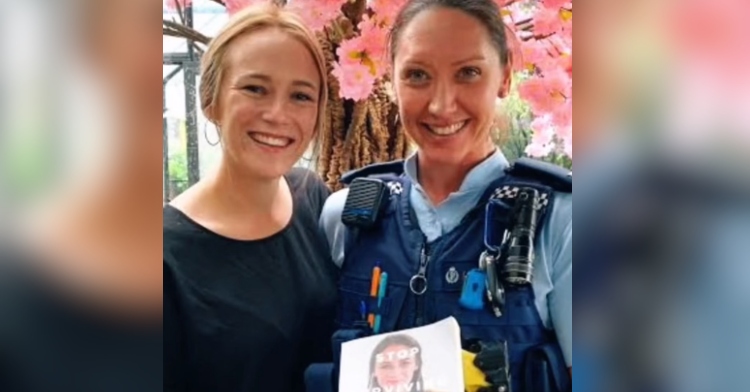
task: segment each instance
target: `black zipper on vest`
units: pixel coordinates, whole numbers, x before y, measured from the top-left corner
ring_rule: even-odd
[[[423,292],[414,292],[414,285],[410,284],[410,287],[416,296],[416,303],[415,328],[424,325],[424,295],[427,289],[427,269],[430,260],[429,245],[425,242],[422,247],[420,253],[420,260],[418,272],[412,279],[416,279],[422,281],[416,283],[422,283],[424,288]]]

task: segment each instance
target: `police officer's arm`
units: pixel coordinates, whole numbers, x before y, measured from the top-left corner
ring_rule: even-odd
[[[335,192],[329,196],[324,205],[319,222],[319,227],[323,232],[328,242],[333,260],[339,267],[343,264],[345,243],[345,236],[346,228],[341,221],[341,217],[348,192],[347,188]]]
[[[550,276],[554,287],[548,296],[550,317],[567,364],[572,374],[572,235],[572,193],[557,194],[549,223],[543,228],[547,240],[549,252],[548,257]]]

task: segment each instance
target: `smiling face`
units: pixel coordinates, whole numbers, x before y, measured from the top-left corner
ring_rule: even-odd
[[[216,104],[208,109],[209,116],[219,127],[224,149],[225,162],[237,169],[264,178],[276,178],[286,173],[303,155],[315,133],[321,85],[321,81],[313,55],[301,41],[288,33],[276,28],[267,28],[238,36],[229,46],[223,63],[224,69]]]
[[[402,345],[392,345],[385,348],[379,355],[374,368],[374,377],[380,387],[389,390],[406,390],[406,386],[412,382],[415,373],[419,368],[415,354],[410,354],[413,348]]]
[[[418,146],[421,161],[437,162],[442,164],[473,165],[481,161],[495,148],[490,136],[495,117],[495,100],[507,92],[508,70],[503,69],[498,51],[493,44],[488,31],[480,21],[462,11],[440,7],[433,7],[418,14],[404,28],[394,52],[394,85],[402,122],[408,134]]]

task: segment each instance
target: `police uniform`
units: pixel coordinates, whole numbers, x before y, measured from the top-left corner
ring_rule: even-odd
[[[459,323],[463,342],[507,343],[509,384],[513,391],[562,391],[571,387],[567,370],[572,364],[572,179],[569,172],[555,166],[531,160],[522,160],[511,166],[499,150],[468,172],[460,188],[437,207],[433,206],[416,180],[416,154],[403,161],[372,165],[346,175],[341,181],[350,184],[358,178],[376,179],[384,185],[385,194],[377,221],[369,228],[346,227],[341,218],[350,189],[341,190],[330,197],[323,210],[320,223],[329,241],[334,259],[341,268],[339,295],[338,330],[333,338],[335,361],[337,348],[343,341],[367,335],[371,331],[361,328],[361,304],[364,300],[369,311],[381,316],[380,334],[425,325],[453,315]],[[510,213],[519,189],[531,187],[539,191],[540,221],[538,225],[532,284],[505,289],[502,313],[499,317],[487,306],[480,309],[466,309],[459,302],[466,276],[478,267],[480,255],[486,250],[485,225],[494,229],[489,242],[500,242],[499,238],[510,224]],[[380,305],[370,297],[372,270],[377,264],[389,276],[387,294]],[[335,385],[336,369],[329,375],[326,367],[317,365],[308,372],[308,389],[312,391],[333,390],[324,388],[319,380],[330,378]],[[488,202],[496,207],[491,215],[486,212]]]

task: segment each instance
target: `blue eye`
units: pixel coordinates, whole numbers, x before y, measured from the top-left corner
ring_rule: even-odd
[[[293,93],[293,98],[296,100],[304,102],[311,102],[314,100],[310,95],[303,93],[295,93],[294,95]]]
[[[416,69],[408,70],[404,73],[404,78],[410,82],[417,83],[421,83],[426,81],[430,78],[428,74],[422,70]]]
[[[250,85],[243,87],[243,91],[244,90],[253,94],[264,94],[266,93],[266,89],[264,87],[256,85]]]
[[[479,68],[473,67],[465,67],[460,70],[458,75],[460,79],[473,79],[478,77],[481,75],[481,71]]]

